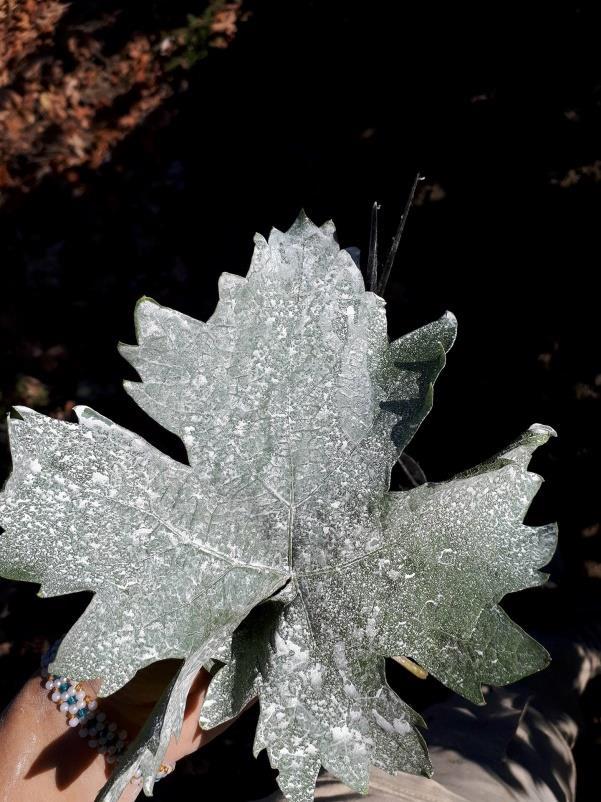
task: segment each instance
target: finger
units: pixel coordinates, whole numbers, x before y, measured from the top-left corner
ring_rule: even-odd
[[[188,695],[181,735],[177,741],[173,740],[167,752],[166,758],[169,762],[174,762],[191,753],[208,743],[228,729],[237,718],[257,700],[253,700],[235,717],[211,729],[202,729],[199,724],[199,719],[202,707],[211,677],[207,670],[201,669],[192,686]]]

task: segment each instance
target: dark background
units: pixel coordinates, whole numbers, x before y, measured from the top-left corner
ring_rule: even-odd
[[[249,263],[253,232],[288,227],[302,206],[317,223],[334,218],[342,245],[367,246],[371,202],[380,200],[382,244],[391,238],[416,170],[424,174],[386,295],[391,336],[395,337],[451,309],[459,319],[459,338],[437,387],[434,410],[408,450],[432,480],[440,480],[493,454],[535,421],[554,426],[560,437],[535,457],[534,468],[547,479],[530,515],[532,523],[560,520],[560,549],[552,567],[554,581],[575,597],[584,584],[595,590],[601,578],[599,491],[601,369],[599,351],[597,280],[601,199],[601,69],[599,65],[600,7],[595,3],[436,5],[423,2],[192,2],[32,2],[18,0],[0,8],[6,50],[0,76],[0,234],[2,270],[0,297],[0,407],[22,402],[68,420],[73,403],[87,403],[179,458],[182,446],[134,406],[120,386],[130,369],[116,353],[117,340],[134,341],[132,307],[142,293],[203,320],[215,306],[217,277],[223,270],[244,274]],[[86,599],[38,600],[34,587],[3,582],[0,591],[0,684],[7,701],[34,666],[47,642],[65,630],[84,607]],[[157,787],[157,799],[195,799],[201,774],[206,798],[242,800],[268,792],[273,779],[264,758],[251,758],[252,712],[218,741]],[[592,780],[601,755],[601,694],[597,686],[587,696],[583,733],[577,748],[582,802],[599,793]],[[443,693],[432,679],[424,685],[393,675],[418,708]],[[527,592],[511,612],[530,624]],[[4,476],[11,465],[3,427],[0,459]]]

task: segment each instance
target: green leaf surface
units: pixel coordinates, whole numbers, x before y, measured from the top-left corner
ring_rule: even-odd
[[[390,344],[387,336],[384,300],[365,290],[361,274],[349,254],[337,245],[332,224],[318,228],[302,214],[288,232],[272,231],[268,241],[258,236],[248,277],[221,275],[216,313],[205,324],[144,298],[136,306],[137,346],[120,346],[142,381],[125,383],[127,391],[149,415],[184,441],[190,465],[176,463],[133,434],[88,408],[77,408],[79,424],[63,423],[20,407],[9,422],[14,469],[0,498],[0,572],[5,576],[39,582],[44,595],[93,590],[93,600],[62,644],[52,670],[76,679],[103,677],[103,695],[118,689],[144,665],[170,657],[182,658],[181,668],[97,799],[115,802],[138,767],[148,794],[171,737],[180,731],[187,692],[199,668],[215,657],[227,663],[212,680],[201,723],[212,726],[236,714],[256,694],[262,704],[255,749],[266,748],[290,802],[311,801],[319,765],[324,765],[354,789],[366,791],[370,764],[391,771],[430,772],[418,716],[385,684],[384,657],[411,656],[449,686],[478,701],[481,682],[505,683],[545,666],[546,653],[507,618],[497,605],[504,594],[545,581],[538,569],[550,559],[555,538],[554,527],[528,528],[521,521],[540,481],[526,469],[532,451],[553,432],[539,425],[490,463],[447,482],[398,493],[389,492],[390,470],[432,406],[432,388],[454,339],[456,322],[450,314]]]

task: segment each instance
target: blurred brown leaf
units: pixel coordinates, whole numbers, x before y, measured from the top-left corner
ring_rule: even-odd
[[[47,387],[41,381],[34,377],[30,376],[21,376],[17,381],[15,388],[15,403],[34,408],[43,407],[47,405],[49,396]]]
[[[205,56],[207,47],[226,48],[236,34],[241,16],[241,2],[210,1],[201,17],[188,17],[188,25],[172,30],[141,33],[132,27],[129,38],[116,47],[111,42],[110,29],[122,21],[120,11],[105,13],[101,19],[75,22],[67,15],[71,5],[63,0],[5,0],[0,5],[0,103],[0,188],[27,192],[49,174],[64,174],[77,192],[79,167],[97,168],[110,157],[115,146],[138,126],[172,94],[174,81],[173,64],[166,56],[176,57],[176,66],[185,66]],[[177,60],[178,41],[186,56]]]
[[[584,561],[584,567],[586,575],[590,578],[597,579],[601,579],[601,562],[590,560]]]

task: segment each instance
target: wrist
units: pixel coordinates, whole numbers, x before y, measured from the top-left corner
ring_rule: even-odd
[[[107,780],[106,766],[102,756],[92,752],[77,735],[75,730],[65,725],[65,716],[57,714],[56,705],[49,703],[47,690],[39,677],[34,677],[27,681],[13,702],[3,715],[0,725],[0,739],[3,745],[4,760],[0,766],[0,802],[43,799],[48,802],[55,799],[66,802],[91,802]]]

